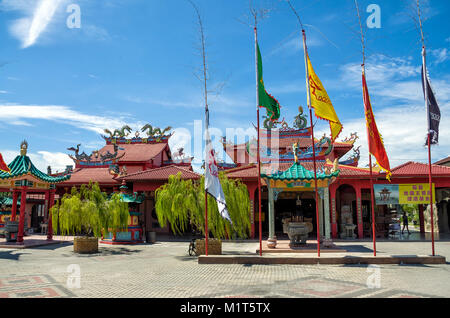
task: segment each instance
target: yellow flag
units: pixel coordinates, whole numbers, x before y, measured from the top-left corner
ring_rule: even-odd
[[[307,60],[308,66],[310,94],[309,93],[308,100],[309,102],[309,96],[311,97],[310,105],[315,111],[315,115],[319,118],[330,122],[331,137],[332,141],[336,140],[343,128],[342,124],[341,124],[327,93],[316,73],[315,73],[308,55],[307,56]]]

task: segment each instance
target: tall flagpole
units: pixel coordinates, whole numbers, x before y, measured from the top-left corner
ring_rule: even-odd
[[[318,257],[320,257],[320,230],[319,209],[318,190],[317,177],[316,160],[315,149],[314,130],[312,116],[312,111],[310,91],[309,71],[308,66],[307,57],[308,55],[306,43],[306,36],[305,31],[306,30],[302,29],[303,42],[305,59],[306,81],[306,87],[308,100],[308,104],[310,115],[311,129],[312,137],[311,135],[312,141],[313,158],[314,174],[315,191],[316,207],[316,215],[317,237],[317,247]]]
[[[317,172],[316,161],[315,148],[314,131],[314,127],[312,119],[312,110],[311,101],[309,73],[307,58],[308,55],[306,41],[306,34],[302,23],[300,17],[295,9],[289,0],[287,2],[293,12],[296,16],[302,30],[303,43],[304,51],[305,64],[306,82],[306,86],[308,106],[310,114],[311,132],[313,156],[314,177],[315,189],[316,211],[316,216],[317,238],[317,247],[318,257],[320,257],[320,231],[319,208],[318,192],[317,181]]]
[[[369,156],[370,178],[370,182],[371,204],[372,226],[373,248],[373,253],[376,257],[376,229],[375,208],[375,204],[374,200],[375,200],[373,185],[373,173],[372,160],[372,156],[370,152],[370,144],[369,145]],[[364,35],[362,26],[360,13],[358,5],[357,0],[355,0],[355,3],[357,11],[360,27],[361,36],[362,50],[363,59],[362,68],[362,73],[365,79],[365,46]],[[368,143],[370,143],[369,128],[367,126],[367,131]],[[363,88],[363,99],[365,99],[364,86]]]
[[[208,240],[209,236],[208,225],[208,192],[206,186],[206,169],[208,169],[207,164],[207,158],[208,154],[206,152],[208,148],[208,142],[210,142],[209,131],[209,111],[208,106],[207,73],[206,48],[205,45],[205,38],[202,20],[197,6],[193,2],[189,0],[191,4],[196,12],[198,20],[201,39],[201,43],[203,68],[203,75],[205,110],[205,131],[206,135],[205,150],[205,181],[204,185],[205,189],[204,195],[205,193],[205,255],[208,256]]]
[[[428,96],[428,79],[426,67],[426,49],[424,37],[421,17],[421,13],[419,0],[417,0],[417,5],[419,20],[419,25],[421,34],[422,48],[422,52],[423,72],[423,82],[425,101],[427,112],[428,130],[427,134],[428,152],[429,178],[430,198],[431,225],[432,251],[432,256],[435,256],[434,226],[434,212],[433,199],[432,176],[431,151],[431,133],[430,128],[431,128],[429,103]]]
[[[262,220],[261,197],[261,171],[260,148],[260,119],[259,84],[258,52],[257,46],[258,42],[257,33],[257,16],[255,13],[255,24],[254,28],[255,40],[255,54],[256,76],[256,97],[257,119],[257,159],[258,181],[258,202],[259,224],[259,243],[260,247],[259,249],[261,257],[262,255]]]

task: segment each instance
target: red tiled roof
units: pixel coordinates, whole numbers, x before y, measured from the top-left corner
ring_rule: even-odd
[[[125,150],[119,150],[118,153],[119,158],[125,151],[125,155],[118,162],[145,162],[149,161],[158,155],[167,147],[167,143],[157,143],[155,144],[118,144],[119,148],[123,148]],[[98,151],[100,154],[104,154],[109,151],[110,153],[114,153],[114,145],[107,145]]]
[[[257,177],[257,166],[253,164],[249,165],[232,169],[224,171],[226,172],[227,177],[232,178],[240,178],[245,179],[252,178],[256,179]]]
[[[397,176],[427,176],[429,172],[429,168],[428,164],[421,163],[415,162],[408,162],[401,165],[391,170],[394,177]],[[444,166],[434,165],[433,163],[432,168],[432,174],[435,176],[450,176],[450,167]]]
[[[450,156],[446,158],[445,158],[434,163],[434,165],[440,165],[448,163],[450,163]]]
[[[233,169],[226,171],[227,176],[231,178],[243,178],[241,179],[257,178],[257,166],[253,164]],[[361,168],[342,165],[339,165],[338,169],[340,170],[339,176],[345,177],[349,176],[350,177],[367,176],[371,175],[368,169]],[[282,163],[277,166],[279,171],[285,171],[291,167],[293,163]],[[334,165],[321,162],[317,162],[316,166],[319,171],[325,167],[332,168]],[[314,170],[314,166],[312,162],[301,162],[301,165],[308,170],[312,171]],[[265,169],[269,173],[270,166],[263,163],[261,169],[263,173]],[[378,174],[374,171],[374,175]]]
[[[115,185],[121,183],[113,178],[115,177],[109,173],[109,168],[76,168],[73,172],[69,181],[61,183],[62,186],[72,184],[86,184],[90,182],[90,181],[97,182],[104,185],[108,184],[109,185]]]
[[[169,166],[147,170],[128,175],[119,179],[129,181],[140,181],[163,180],[168,180],[169,176],[179,174],[177,173],[181,172],[181,179],[192,179],[196,180],[201,178],[201,175],[198,174],[183,167],[172,165]]]

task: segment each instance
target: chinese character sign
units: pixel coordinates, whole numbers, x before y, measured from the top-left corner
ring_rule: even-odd
[[[430,204],[430,189],[429,184],[402,184],[398,185],[394,184],[378,184],[374,186],[374,194],[375,192],[376,205],[399,204]],[[435,202],[435,186],[433,183],[433,199]]]
[[[430,196],[431,194],[429,184],[404,184],[399,186],[399,204],[430,204]],[[433,200],[435,203],[435,186],[433,183]]]

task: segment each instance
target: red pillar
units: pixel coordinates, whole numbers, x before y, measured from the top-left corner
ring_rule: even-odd
[[[21,199],[20,214],[19,227],[19,231],[17,237],[17,241],[18,243],[22,243],[23,242],[24,230],[25,215],[26,201],[26,188],[24,187],[21,192]]]
[[[361,240],[363,237],[363,224],[362,211],[361,186],[359,185],[355,187],[356,193],[356,198],[357,220],[358,232],[358,236]]]
[[[50,190],[50,197],[48,207],[48,227],[47,236],[47,240],[52,240],[53,238],[52,218],[52,216],[50,210],[53,207],[55,199],[55,190]]]
[[[18,194],[19,194],[17,190],[13,190],[13,201],[11,217],[11,221],[15,221],[16,216],[17,212],[17,208]]]
[[[425,233],[425,229],[424,212],[424,208],[423,204],[420,204],[419,207],[419,215],[420,229],[420,233],[424,234]]]

